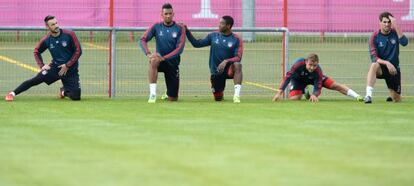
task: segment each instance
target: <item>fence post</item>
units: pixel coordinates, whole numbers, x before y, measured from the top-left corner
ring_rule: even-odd
[[[243,0],[242,3],[242,14],[243,18],[242,23],[242,28],[250,27],[255,27],[255,0]],[[243,41],[251,42],[255,40],[255,34],[252,32],[243,32],[242,35]]]
[[[110,92],[111,98],[115,98],[116,94],[116,30],[113,26],[111,33],[111,50],[109,51],[111,54],[110,72],[111,73],[110,78],[111,87],[110,88]]]

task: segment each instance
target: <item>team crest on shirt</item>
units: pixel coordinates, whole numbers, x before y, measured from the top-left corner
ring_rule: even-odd
[[[50,43],[50,48],[53,49],[54,47],[53,43]]]
[[[379,45],[379,47],[384,47],[383,41],[382,43],[380,40]]]
[[[67,46],[67,41],[62,41],[62,46],[65,47]]]
[[[215,43],[218,44],[219,44],[219,40],[220,39],[216,38]]]
[[[396,44],[396,40],[395,39],[391,39],[390,41],[392,44]]]
[[[233,44],[232,42],[228,42],[227,46],[230,48],[234,45]]]
[[[159,36],[163,36],[163,32],[161,30],[159,33]]]
[[[178,34],[176,33],[178,32],[173,32],[172,35],[173,38],[176,38]]]

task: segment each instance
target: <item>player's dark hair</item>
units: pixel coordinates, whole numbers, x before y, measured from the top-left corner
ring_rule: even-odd
[[[308,55],[307,60],[314,61],[315,62],[319,62],[319,58],[317,54],[313,53],[312,53]]]
[[[379,21],[381,22],[384,17],[388,19],[389,19],[389,15],[390,16],[394,17],[393,16],[391,13],[387,12],[382,12],[379,16]]]
[[[165,3],[164,5],[163,3],[162,9],[173,9],[171,4],[169,3]]]
[[[55,16],[51,15],[47,15],[44,19],[45,24],[47,24],[48,21],[55,18]]]
[[[221,18],[225,21],[226,25],[230,25],[230,27],[231,29],[234,23],[234,19],[230,16],[226,15]]]

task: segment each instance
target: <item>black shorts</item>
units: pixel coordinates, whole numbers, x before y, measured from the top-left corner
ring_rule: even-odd
[[[74,91],[80,89],[80,82],[78,70],[77,68],[71,68],[70,67],[65,76],[59,76],[58,73],[61,69],[57,67],[52,65],[49,71],[41,71],[37,76],[42,79],[42,81],[49,85],[57,81],[57,80],[61,80],[64,88],[66,90],[72,90]]]
[[[212,74],[210,78],[211,84],[211,88],[213,93],[219,93],[224,91],[226,83],[226,79],[233,79],[234,71],[233,64],[227,64],[225,68],[223,73],[220,73]]]
[[[291,92],[293,91],[298,92],[296,91],[301,91],[302,93],[302,95],[305,91],[305,88],[309,85],[313,84],[311,83],[306,83],[302,81],[294,79],[291,79],[290,84],[291,82],[291,86],[290,90]]]
[[[179,65],[175,64],[172,64],[168,62],[162,61],[158,67],[158,72],[163,72],[164,74],[167,90],[167,95],[170,97],[178,98],[179,86],[179,75],[180,77],[179,69]]]
[[[390,74],[388,68],[385,66],[387,65],[380,65],[382,73],[382,75],[376,77],[379,79],[385,79],[385,81],[387,85],[388,89],[394,90],[396,93],[401,94],[401,73],[399,69],[397,69],[397,73],[396,75],[392,75]]]

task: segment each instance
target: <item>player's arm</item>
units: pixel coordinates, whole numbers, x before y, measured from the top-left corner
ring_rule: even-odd
[[[300,63],[296,63],[291,67],[290,71],[287,72],[285,76],[282,80],[278,89],[276,92],[276,93],[273,98],[273,101],[277,101],[282,99],[283,98],[282,96],[284,91],[288,85],[290,81],[291,80],[293,75],[300,65],[298,64]]]
[[[314,79],[314,83],[313,87],[314,85],[313,93],[311,97],[310,101],[315,102],[319,101],[318,100],[318,98],[321,93],[322,85],[323,75],[322,71],[319,66],[315,71],[316,73],[316,77]],[[314,96],[316,97],[312,99],[312,96]]]
[[[236,44],[236,48],[234,52],[234,57],[229,59],[227,59],[227,61],[232,62],[240,62],[242,58],[243,52],[243,43],[242,39],[237,36],[235,37],[238,39],[238,43]]]
[[[166,61],[164,60],[171,59],[177,57],[183,52],[185,44],[185,27],[179,24],[178,23],[178,27],[180,27],[180,31],[177,35],[178,40],[176,46],[176,47],[173,51],[166,55],[162,56],[161,57],[161,61]]]
[[[209,34],[203,39],[196,39],[188,29],[186,29],[186,35],[188,39],[192,45],[193,47],[198,48],[199,48],[211,45],[211,34]]]
[[[45,35],[47,36],[44,36],[41,40],[36,46],[34,50],[34,57],[36,61],[36,62],[40,69],[42,69],[45,65],[43,61],[42,56],[41,54],[47,49],[46,40],[49,36],[50,35]]]
[[[155,27],[156,23],[146,30],[146,31],[141,38],[139,44],[141,49],[147,57],[150,57],[151,55],[151,53],[149,49],[147,44],[155,35]]]
[[[389,15],[389,20],[390,18],[392,28],[394,28],[398,36],[399,40],[399,42],[402,46],[406,46],[408,44],[408,40],[406,36],[404,35],[399,26],[397,23],[396,19],[394,17],[390,16]]]
[[[233,55],[234,57],[224,60],[219,64],[218,68],[217,68],[219,72],[225,71],[224,70],[224,68],[229,64],[233,64],[235,62],[240,62],[242,58],[243,52],[243,44],[242,40],[238,37],[237,38],[238,40],[236,44],[235,45],[235,50]]]
[[[66,67],[70,67],[69,68],[75,64],[78,60],[82,54],[82,51],[80,43],[77,37],[73,31],[70,31],[69,34],[72,40],[74,48],[74,53],[71,59],[66,63]]]

